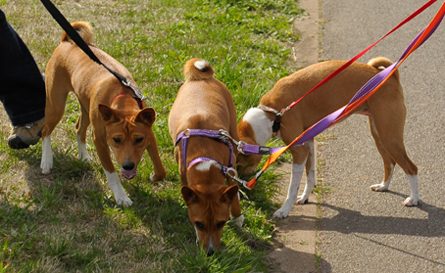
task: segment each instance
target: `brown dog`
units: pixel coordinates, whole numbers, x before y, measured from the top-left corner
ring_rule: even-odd
[[[178,164],[183,187],[181,193],[188,207],[189,217],[195,228],[199,242],[209,255],[219,248],[223,227],[230,217],[229,210],[234,218],[235,224],[241,226],[244,218],[241,213],[238,194],[238,187],[233,179],[228,179],[229,187],[225,183],[226,179],[220,167],[234,164],[234,153],[227,144],[215,139],[210,136],[194,135],[195,130],[206,135],[221,129],[229,133],[233,139],[238,140],[236,128],[236,112],[230,92],[225,85],[213,77],[213,70],[207,62],[199,59],[192,59],[187,62],[184,68],[184,74],[186,81],[179,91],[170,113],[168,122],[170,134],[173,140],[177,144],[175,148],[175,158]]]
[[[151,176],[151,181],[158,181],[165,178],[166,173],[159,157],[156,140],[151,127],[155,120],[156,114],[154,109],[147,107],[140,109],[138,102],[133,98],[134,94],[131,89],[123,85],[106,69],[93,61],[64,33],[60,44],[54,52],[47,66],[45,74],[47,95],[45,113],[46,119],[42,133],[42,159],[41,163],[42,173],[48,174],[53,165],[53,160],[51,148],[51,133],[62,118],[68,94],[71,90],[76,94],[81,106],[80,116],[76,124],[79,158],[83,160],[90,160],[85,143],[87,128],[91,122],[92,126],[94,143],[109,184],[119,205],[128,206],[132,204],[121,184],[111,159],[109,146],[113,150],[116,160],[122,168],[121,173],[129,180],[137,174],[137,167],[146,148],[154,164],[155,171]],[[106,53],[91,44],[92,36],[92,30],[89,24],[85,22],[76,22],[72,24],[99,59],[106,65],[129,80],[136,87],[136,83],[126,68]]]
[[[397,70],[381,88],[359,107],[355,112],[369,116],[371,132],[384,163],[385,176],[382,183],[370,186],[373,191],[384,191],[388,189],[395,164],[399,164],[407,175],[411,186],[411,195],[403,202],[407,206],[417,205],[419,200],[417,176],[417,167],[411,162],[404,147],[403,136],[406,112],[402,87],[399,80],[399,73]],[[382,57],[370,60],[367,64],[355,63],[302,100],[293,108],[282,116],[279,137],[287,144],[291,143],[294,139],[315,123],[327,115],[347,104],[352,97],[366,82],[383,69],[391,65],[391,61]],[[264,145],[273,136],[272,128],[276,116],[270,108],[280,111],[301,97],[330,74],[344,64],[344,61],[328,61],[312,65],[278,81],[270,92],[262,97],[259,108],[250,108],[238,125],[238,132],[241,140],[251,144]],[[295,146],[290,149],[293,157],[292,174],[287,197],[285,203],[273,216],[282,218],[288,215],[294,203],[306,203],[315,184],[314,144],[312,139],[303,146]],[[262,159],[260,155],[238,155],[238,164],[245,167],[244,172],[249,173],[253,171]],[[305,166],[307,174],[307,183],[302,196],[297,196],[300,182]]]

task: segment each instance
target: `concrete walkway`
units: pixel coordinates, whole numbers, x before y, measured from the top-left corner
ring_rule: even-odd
[[[333,136],[321,150],[325,164],[324,183],[333,190],[323,199],[320,237],[321,241],[317,250],[321,255],[321,272],[445,272],[445,217],[444,144],[445,126],[443,110],[445,106],[445,69],[443,64],[445,52],[445,26],[443,22],[430,39],[408,58],[399,68],[408,112],[405,127],[405,143],[408,154],[418,167],[420,195],[422,202],[418,207],[404,207],[403,202],[410,192],[408,179],[400,167],[396,166],[390,190],[384,193],[372,192],[368,186],[381,182],[383,175],[383,164],[370,133],[367,118],[363,116],[352,116],[345,121],[329,129],[324,133]],[[323,50],[322,59],[350,59],[377,40],[427,1],[410,0],[372,1],[323,0],[322,11],[324,19],[322,45]],[[408,45],[431,20],[443,1],[439,1],[405,26],[384,40],[358,61],[365,62],[376,56],[386,56],[394,61],[398,59]]]
[[[410,192],[408,180],[402,170],[397,165],[389,191],[384,193],[371,192],[369,185],[380,183],[383,176],[382,161],[371,137],[367,117],[353,116],[325,131],[326,140],[318,149],[318,155],[325,167],[322,171],[323,185],[333,190],[324,196],[321,205],[321,219],[317,218],[317,200],[312,195],[309,204],[295,206],[288,218],[276,222],[278,230],[275,237],[276,248],[270,255],[272,262],[272,272],[445,272],[445,213],[444,144],[445,126],[443,110],[445,106],[445,72],[444,63],[445,26],[441,25],[433,36],[406,60],[400,69],[401,80],[403,85],[408,113],[405,128],[405,143],[408,154],[419,168],[419,185],[422,202],[419,206],[408,208],[403,206],[403,202]],[[304,20],[295,22],[295,28],[302,33],[302,40],[296,44],[294,51],[297,67],[304,67],[321,60],[338,59],[349,60],[377,40],[427,1],[410,0],[376,1],[361,0],[357,1],[339,0],[304,0],[297,3],[308,11],[308,16]],[[393,60],[398,59],[410,42],[430,21],[443,2],[438,2],[405,26],[387,38],[358,61],[365,62],[376,56],[385,56]],[[285,197],[288,182],[287,178],[282,182],[283,193]],[[315,253],[322,256],[315,266]]]

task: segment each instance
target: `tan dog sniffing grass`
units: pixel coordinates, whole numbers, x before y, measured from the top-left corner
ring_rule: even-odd
[[[155,110],[150,107],[142,107],[134,97],[133,90],[123,85],[107,69],[92,61],[64,32],[61,42],[54,52],[48,63],[45,74],[47,98],[45,112],[46,120],[42,132],[42,158],[41,165],[42,173],[48,174],[53,166],[53,160],[51,148],[51,133],[63,116],[67,97],[70,90],[75,93],[80,103],[81,113],[76,124],[79,158],[83,160],[90,160],[86,145],[86,132],[90,122],[92,126],[93,139],[98,155],[105,172],[108,182],[118,205],[128,206],[132,203],[122,186],[113,164],[110,153],[110,146],[113,151],[117,162],[122,167],[121,174],[129,180],[137,174],[137,167],[145,150],[147,150],[154,164],[154,172],[151,176],[151,181],[159,181],[165,178],[166,173],[159,156],[155,137],[152,128],[156,115]],[[125,67],[106,53],[91,44],[93,31],[87,22],[76,22],[72,25],[95,54],[102,62],[127,79],[135,86],[137,86],[131,75]]]
[[[213,68],[206,62],[199,59],[191,59],[184,65],[184,74],[186,81],[181,87],[170,112],[168,121],[170,134],[175,144],[175,158],[178,164],[182,182],[181,194],[188,207],[189,218],[195,228],[199,243],[210,256],[215,250],[219,250],[223,227],[229,219],[231,214],[236,225],[241,226],[244,218],[241,212],[236,181],[229,178],[227,179],[229,186],[226,186],[226,178],[222,166],[235,165],[235,155],[236,149],[232,152],[231,144],[211,137],[221,129],[229,133],[233,139],[238,140],[238,135],[236,129],[236,111],[231,94],[225,85],[213,77]],[[209,136],[194,135],[197,130]]]
[[[419,196],[416,165],[410,160],[406,152],[403,139],[406,111],[403,92],[399,77],[400,72],[396,71],[381,88],[361,105],[354,113],[368,115],[372,134],[377,148],[382,157],[384,165],[384,178],[382,183],[370,186],[373,191],[384,191],[388,189],[393,172],[396,163],[402,167],[409,180],[411,188],[411,194],[404,202],[405,207],[417,205],[420,200]],[[282,116],[278,136],[287,145],[318,121],[333,112],[346,105],[356,92],[369,80],[383,69],[391,65],[391,61],[386,58],[380,57],[369,60],[368,64],[355,62],[350,66],[302,100],[297,105]],[[345,61],[328,61],[312,65],[280,80],[276,83],[272,90],[262,97],[259,107],[249,109],[238,125],[238,133],[241,141],[251,144],[264,146],[272,136],[273,132],[272,128],[276,117],[274,111],[280,111],[304,95],[312,88],[345,63]],[[282,207],[275,212],[274,216],[280,218],[287,217],[294,203],[306,203],[315,184],[314,144],[312,140],[307,142],[302,146],[295,146],[290,149],[293,159],[292,172],[287,197]],[[246,174],[254,171],[261,159],[262,155],[248,155],[238,154],[238,163],[244,170]],[[307,175],[307,183],[302,195],[297,197],[300,182],[305,168]]]

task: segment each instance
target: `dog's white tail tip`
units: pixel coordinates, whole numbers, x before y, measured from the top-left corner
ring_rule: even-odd
[[[195,61],[194,65],[198,70],[202,71],[210,64],[207,61],[203,60],[197,60],[199,61]]]

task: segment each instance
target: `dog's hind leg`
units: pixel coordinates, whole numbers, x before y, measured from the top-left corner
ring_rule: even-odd
[[[90,123],[90,121],[88,113],[85,108],[81,105],[81,112],[79,117],[76,123],[77,136],[78,150],[78,155],[80,160],[85,161],[85,160],[89,161],[92,159],[89,155],[86,145],[86,137],[87,129]]]
[[[45,110],[45,122],[42,129],[42,151],[41,168],[43,174],[49,174],[53,164],[53,159],[51,147],[51,134],[56,126],[60,121],[65,111],[65,106],[68,94],[68,93],[72,88],[68,81],[62,76],[56,79],[54,75],[53,71],[47,71],[52,69],[47,69],[46,82],[46,92],[47,94]]]
[[[400,112],[387,115],[392,118],[381,118],[377,119],[375,118],[370,122],[374,121],[374,128],[379,138],[383,148],[392,160],[391,162],[396,162],[403,169],[407,176],[410,183],[411,190],[411,194],[404,202],[404,206],[412,206],[417,205],[420,199],[419,194],[417,175],[417,166],[412,162],[408,156],[404,145],[403,136],[403,132],[405,120],[405,115],[401,115]],[[389,164],[385,164],[385,177],[388,176],[388,182],[391,176],[393,166],[386,166]]]
[[[375,142],[375,144],[382,158],[384,166],[384,177],[383,181],[379,184],[374,184],[370,186],[370,189],[374,191],[384,191],[388,190],[394,169],[396,162],[393,160],[384,147],[381,141],[375,125],[374,119],[371,117],[369,117],[369,121],[371,133]]]

